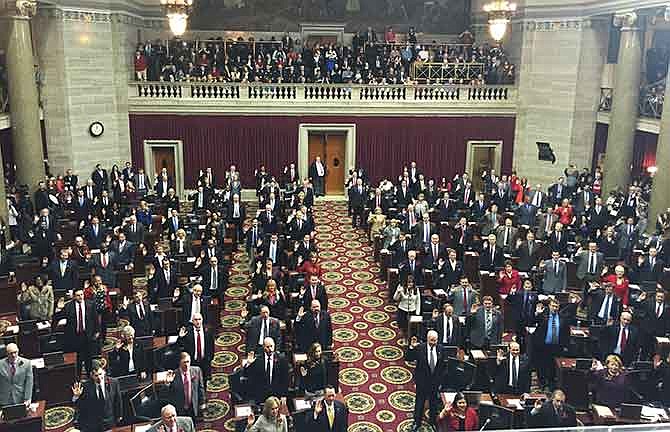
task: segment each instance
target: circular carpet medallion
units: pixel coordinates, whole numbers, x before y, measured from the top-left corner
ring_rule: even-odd
[[[384,302],[381,298],[372,296],[368,296],[364,297],[359,300],[359,304],[366,307],[374,308],[382,306]]]
[[[359,297],[359,294],[355,292],[347,292],[345,296],[350,299],[355,299]]]
[[[210,392],[215,392],[215,393],[224,391],[228,390],[229,386],[228,375],[224,373],[213,373],[208,381],[206,390]]]
[[[355,280],[362,281],[369,281],[373,279],[374,277],[372,273],[365,271],[357,271],[352,274],[352,276]]]
[[[315,227],[315,231],[320,232],[325,232],[329,231],[329,228],[326,224],[329,222],[327,218],[321,218],[315,217],[314,221],[317,226]]]
[[[385,304],[384,309],[386,312],[393,313],[397,311],[397,307],[394,305],[386,305]]]
[[[226,295],[230,297],[245,297],[250,294],[249,293],[249,289],[245,287],[232,287],[228,288],[225,292],[225,296]]]
[[[390,317],[386,312],[380,311],[374,310],[376,311],[372,311],[366,312],[363,316],[363,317],[366,321],[371,323],[378,324],[388,321]]]
[[[64,426],[73,421],[75,414],[75,409],[71,407],[63,406],[46,409],[44,415],[44,426],[47,430],[60,428]]]
[[[332,240],[334,237],[332,233],[322,232],[320,232],[315,236],[317,240],[321,241]]]
[[[389,345],[383,345],[375,348],[374,353],[375,357],[385,361],[389,361],[390,362],[399,360],[404,357],[403,350],[397,347]]]
[[[361,348],[368,349],[374,346],[374,342],[373,342],[369,340],[365,339],[360,341],[359,340],[358,344]]]
[[[369,267],[369,263],[367,261],[363,260],[351,260],[348,265],[352,268],[359,270],[364,269]]]
[[[215,339],[215,345],[222,347],[230,346],[235,345],[241,341],[242,337],[240,334],[232,332],[223,332]]]
[[[240,285],[244,284],[249,283],[250,279],[250,277],[246,274],[237,274],[229,276],[229,284],[232,285]]]
[[[378,361],[369,359],[370,360],[366,360],[363,362],[363,366],[368,369],[376,369],[380,367],[380,363]]]
[[[351,250],[352,249],[359,249],[362,247],[362,243],[358,241],[347,241],[343,243],[343,246]]]
[[[390,323],[390,327],[395,328],[393,329],[397,329],[399,328],[397,322],[398,321],[393,321]]]
[[[335,270],[340,267],[342,267],[340,263],[336,261],[326,261],[321,263],[321,267],[325,270],[327,271],[331,271]]]
[[[341,273],[348,274],[352,272],[352,269],[351,269],[347,267],[344,267],[339,270]]]
[[[225,311],[232,312],[240,311],[246,308],[246,302],[243,300],[236,299],[234,300],[228,300],[225,302],[224,309]]]
[[[116,344],[121,341],[119,340],[121,339],[111,336],[107,336],[104,341],[102,348],[103,353],[104,352],[109,352],[114,349]]]
[[[337,244],[332,241],[322,241],[321,243],[320,241],[318,246],[320,250],[327,250],[336,248]]]
[[[333,251],[320,251],[319,254],[320,258],[325,260],[332,259],[337,257],[337,253]],[[322,246],[320,245],[319,245],[320,247]]]
[[[353,341],[357,339],[358,335],[354,330],[347,328],[340,328],[333,331],[333,339],[338,342],[349,342]]]
[[[359,306],[355,305],[350,308],[350,312],[355,313],[361,313],[363,310],[363,308]]]
[[[390,293],[387,291],[382,291],[378,293],[378,296],[383,299],[388,299],[390,297]]]
[[[236,353],[231,351],[225,350],[223,351],[216,352],[211,362],[211,366],[218,368],[223,368],[228,367],[234,365],[238,361],[239,357]]]
[[[132,280],[132,285],[134,289],[139,288],[144,288],[148,285],[148,281],[146,277],[134,277]]]
[[[343,279],[343,275],[337,272],[327,272],[323,274],[322,279],[323,281],[330,282],[335,282],[339,281]]]
[[[240,320],[240,316],[227,314],[228,315],[224,315],[221,319],[221,326],[225,328],[235,328],[239,326]]]
[[[339,381],[343,384],[350,386],[359,386],[363,384],[368,381],[369,376],[365,370],[357,368],[345,368],[339,371]]]
[[[372,383],[369,387],[369,389],[372,393],[377,394],[382,394],[387,392],[387,387],[385,384],[376,382],[378,383]]]
[[[373,410],[375,406],[375,401],[370,395],[363,393],[357,392],[347,394],[344,398],[347,406],[351,414],[364,414],[369,412]]]
[[[347,432],[381,432],[383,431],[381,427],[375,424],[364,421],[354,423],[348,427]]]
[[[349,323],[353,321],[353,316],[350,314],[346,312],[336,311],[338,312],[333,312],[331,315],[331,320],[333,324],[342,325],[348,324]]]
[[[334,351],[338,359],[342,362],[347,363],[351,363],[356,362],[362,359],[363,355],[362,351],[357,348],[349,346],[345,346],[340,348],[339,348]]]
[[[245,258],[247,258],[247,256],[246,252],[242,251],[243,252],[237,252],[233,254],[233,259],[237,262],[244,261]]]
[[[248,263],[242,262],[238,262],[231,267],[232,271],[239,273],[248,272],[249,268]]]
[[[396,432],[413,432],[413,419],[411,418],[400,422],[397,427]],[[434,430],[433,428],[423,423],[417,430],[417,432],[433,432]]]
[[[392,411],[386,410],[381,410],[376,413],[376,417],[377,421],[384,423],[389,423],[394,421],[396,417],[394,413]]]
[[[357,322],[353,324],[353,327],[357,330],[365,330],[369,327],[367,323],[363,322]]]
[[[342,263],[344,263],[349,262],[349,258],[342,256],[341,256],[337,258],[337,262],[338,261]]]
[[[382,327],[377,327],[368,331],[368,335],[375,340],[382,341],[388,341],[394,339],[396,336],[396,332],[388,328]]]
[[[361,249],[365,252],[372,252],[373,250],[374,249],[370,246],[365,246]],[[372,258],[371,256],[370,258]]]
[[[405,384],[412,380],[412,373],[407,369],[403,367],[397,366],[390,366],[383,369],[381,373],[381,377],[387,382],[391,384],[398,385]]]
[[[358,259],[361,258],[363,258],[367,255],[361,250],[352,250],[347,252],[346,251],[346,256],[350,258]]]
[[[369,272],[370,271],[374,273],[378,273],[382,270],[378,267],[376,266],[372,266],[369,268]]]
[[[330,309],[331,308],[340,309],[348,307],[350,303],[347,299],[340,297],[334,297],[336,298],[332,298],[328,299],[328,304]]]
[[[230,418],[232,419],[229,419],[224,422],[224,428],[225,430],[230,432],[234,432],[237,430],[236,427],[236,421],[234,418]]]
[[[243,342],[241,345],[238,345],[237,350],[238,352],[243,353],[246,355],[247,351],[246,350],[246,346]]]
[[[328,295],[339,295],[345,292],[346,291],[346,287],[342,285],[336,284],[329,284],[331,285],[326,285],[326,291]]]
[[[355,284],[355,281],[354,281],[350,279],[346,279],[343,283],[347,286],[351,286]]]
[[[212,422],[220,420],[224,418],[228,413],[230,409],[228,403],[222,400],[218,399],[209,399],[207,402],[207,408],[204,413],[204,421],[208,422]]]
[[[374,293],[378,291],[378,287],[376,285],[369,283],[359,283],[361,284],[357,284],[355,288],[357,292],[359,292],[363,294],[370,294]]]
[[[344,247],[337,247],[336,246],[335,251],[341,254],[345,252],[346,252],[347,249]]]
[[[403,411],[409,412],[413,411],[415,403],[415,394],[412,392],[404,390],[400,390],[390,394],[388,397],[388,400],[391,405],[398,410]]]

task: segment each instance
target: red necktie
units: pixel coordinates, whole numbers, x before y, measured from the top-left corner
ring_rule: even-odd
[[[200,334],[200,330],[196,330],[196,343],[197,359],[200,360],[203,358],[202,346]]]
[[[622,355],[624,351],[627,343],[627,339],[626,330],[625,328],[622,328],[621,332],[620,343],[620,349]]]
[[[107,267],[107,261],[106,254],[103,254],[102,257],[102,267],[105,268]]]
[[[183,375],[184,397],[184,406],[186,409],[190,408],[191,404],[191,389],[190,382],[188,378],[188,371],[184,372],[183,371]]]
[[[467,314],[468,312],[467,293],[467,288],[463,288],[463,312]]]
[[[77,332],[79,333],[83,333],[84,331],[83,316],[82,305],[79,303],[77,303],[78,323],[77,328]]]

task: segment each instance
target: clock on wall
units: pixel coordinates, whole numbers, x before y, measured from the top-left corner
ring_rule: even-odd
[[[100,137],[104,132],[104,127],[102,123],[98,121],[94,121],[89,127],[89,132],[91,136],[96,137]]]

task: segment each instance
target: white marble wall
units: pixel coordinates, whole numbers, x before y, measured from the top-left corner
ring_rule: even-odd
[[[570,162],[580,167],[590,166],[594,138],[597,106],[599,98],[600,79],[605,58],[607,31],[591,21],[582,19],[569,21],[526,21],[514,28],[519,53],[518,74],[519,97],[514,155],[514,166],[520,175],[527,177],[533,183],[547,184],[554,181]],[[557,158],[556,163],[538,161],[537,141],[549,142]]]

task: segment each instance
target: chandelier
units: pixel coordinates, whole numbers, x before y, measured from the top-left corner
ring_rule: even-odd
[[[488,14],[489,31],[492,38],[498,42],[502,40],[506,33],[509,22],[517,7],[516,3],[511,3],[506,0],[494,0],[484,6],[483,10]]]
[[[160,0],[161,6],[168,19],[170,29],[174,35],[178,37],[183,35],[186,30],[188,22],[188,17],[191,12],[194,0]]]

